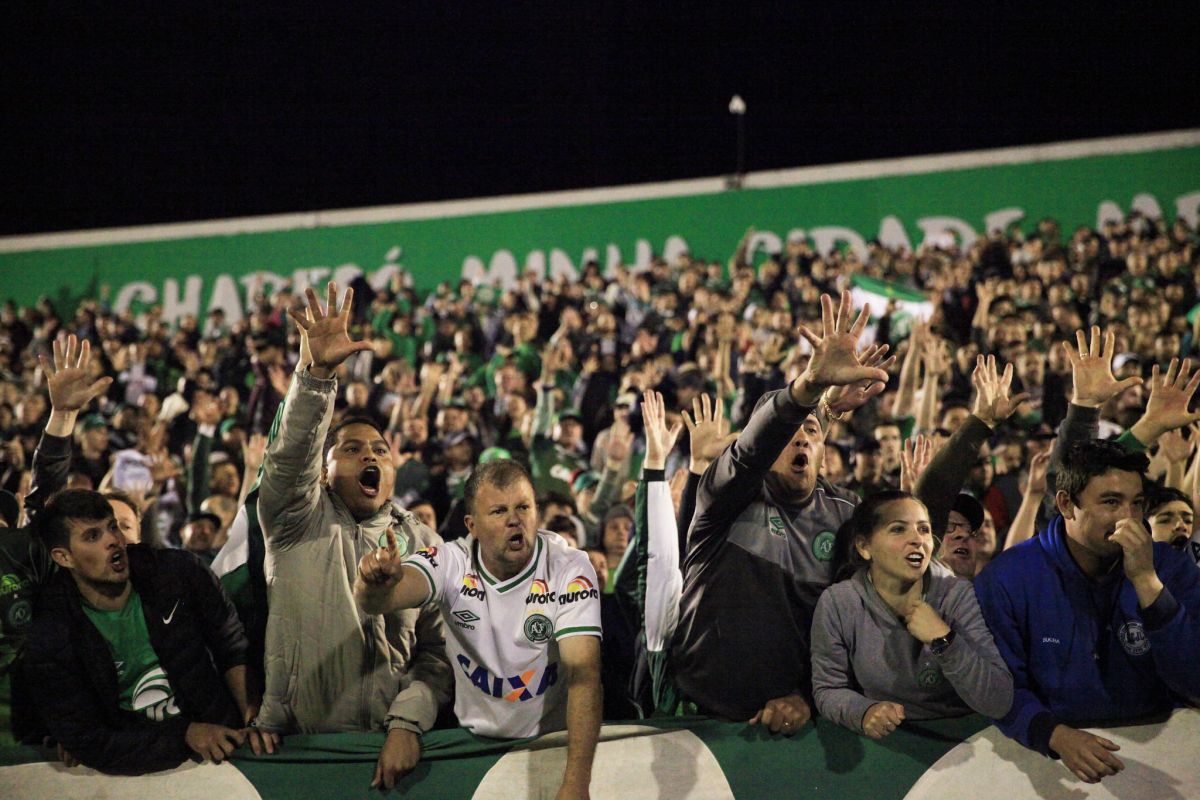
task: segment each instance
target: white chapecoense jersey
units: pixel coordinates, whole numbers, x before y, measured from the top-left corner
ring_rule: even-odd
[[[476,734],[501,738],[528,737],[566,728],[566,678],[560,671],[558,640],[580,635],[601,636],[599,587],[587,554],[568,545],[556,533],[538,531],[532,559],[517,576],[502,582],[484,568],[474,536],[416,552],[403,562],[414,567],[429,582],[430,600],[439,606],[446,622],[448,655],[455,670],[455,712],[461,724]]]

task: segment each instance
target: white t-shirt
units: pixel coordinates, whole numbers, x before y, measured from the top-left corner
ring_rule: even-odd
[[[484,568],[474,536],[415,552],[403,562],[414,567],[429,581],[430,597],[442,611],[448,633],[447,649],[455,674],[455,712],[461,724],[478,735],[502,738],[530,737],[567,727],[565,675],[560,673],[558,640],[579,635],[601,636],[599,593],[595,573],[585,552],[569,547],[557,533],[538,531],[532,559],[518,575],[507,581],[498,580]]]

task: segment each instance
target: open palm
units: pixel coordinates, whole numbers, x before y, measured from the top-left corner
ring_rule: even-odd
[[[1102,338],[1099,326],[1092,326],[1089,344],[1083,330],[1076,331],[1076,348],[1064,341],[1063,346],[1071,365],[1073,380],[1073,404],[1096,408],[1127,388],[1142,383],[1141,377],[1131,377],[1119,382],[1113,374],[1111,366],[1115,348],[1115,334],[1109,330]]]
[[[53,362],[43,356],[38,357],[47,377],[47,385],[53,410],[67,412],[76,412],[83,408],[111,384],[112,378],[106,377],[93,381],[89,373],[90,355],[90,343],[86,340],[80,345],[72,334],[63,345],[58,339],[53,341]]]
[[[305,315],[293,310],[288,313],[301,329],[307,341],[312,360],[312,368],[317,371],[331,373],[352,353],[371,349],[368,342],[351,340],[348,332],[354,289],[347,288],[340,312],[337,303],[337,286],[332,280],[327,287],[327,305],[323,310],[312,287],[305,289],[311,320]]]
[[[799,334],[810,343],[813,351],[805,374],[808,384],[815,388],[825,388],[831,386],[842,386],[866,380],[887,382],[889,376],[883,369],[862,364],[858,356],[858,343],[869,318],[869,311],[865,306],[856,319],[853,315],[850,292],[843,291],[835,314],[832,298],[826,294],[821,295],[822,316],[820,336],[801,324]]]

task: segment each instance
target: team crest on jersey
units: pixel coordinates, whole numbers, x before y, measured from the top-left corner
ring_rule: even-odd
[[[599,593],[590,579],[583,575],[579,575],[572,579],[568,584],[565,592],[558,596],[558,605],[564,605],[581,600],[590,599],[598,599]]]
[[[461,654],[456,657],[464,674],[473,685],[486,695],[510,702],[523,702],[542,695],[557,682],[557,662],[551,662],[543,669],[540,678],[536,669],[527,670],[519,675],[505,678],[493,675],[484,665],[473,665],[469,658]]]
[[[544,605],[554,603],[556,599],[556,593],[550,590],[546,582],[541,579],[534,579],[531,584],[530,591],[525,600],[526,604]]]
[[[835,534],[831,531],[823,531],[814,538],[811,547],[814,557],[821,561],[830,561],[833,556],[835,540]]]
[[[417,550],[414,555],[425,558],[435,569],[438,565],[436,559],[437,551],[437,547],[430,547]]]
[[[553,622],[546,616],[539,613],[533,613],[526,617],[523,629],[526,637],[529,641],[536,644],[547,641],[553,636]]]
[[[1151,646],[1142,623],[1135,621],[1127,621],[1121,625],[1118,631],[1118,638],[1124,650],[1131,656],[1140,656],[1149,652]]]
[[[32,606],[30,601],[22,599],[13,603],[8,612],[7,617],[8,623],[15,628],[22,627],[30,623],[32,619]]]
[[[409,546],[407,540],[403,535],[397,534],[395,537],[397,554],[401,557],[407,555]],[[384,548],[388,547],[386,530],[379,535],[376,545],[380,548]],[[436,548],[429,548],[433,551],[436,552]]]
[[[483,600],[485,596],[484,588],[478,576],[472,573],[466,573],[463,578],[463,584],[460,590],[461,595],[479,600]]]
[[[927,689],[936,687],[943,683],[945,679],[943,673],[940,668],[931,665],[920,671],[917,677],[918,685]]]

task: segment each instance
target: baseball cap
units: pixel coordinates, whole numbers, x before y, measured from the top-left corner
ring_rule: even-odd
[[[81,425],[83,431],[98,429],[107,428],[107,421],[99,414],[91,414],[83,418]]]
[[[511,459],[512,455],[510,451],[501,447],[493,446],[482,451],[476,463],[481,464],[496,460]]]

